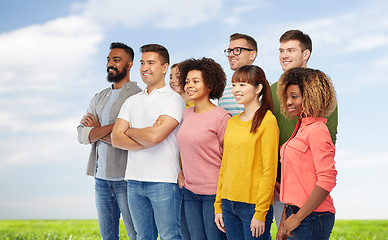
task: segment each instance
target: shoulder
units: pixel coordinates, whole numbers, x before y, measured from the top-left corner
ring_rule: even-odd
[[[270,123],[268,124],[273,123],[277,124],[277,122],[276,118],[273,113],[272,111],[268,110],[267,111],[263,119],[263,122]]]

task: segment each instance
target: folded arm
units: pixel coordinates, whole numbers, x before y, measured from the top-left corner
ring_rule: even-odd
[[[169,116],[165,115],[161,115],[156,121],[154,125],[149,127],[143,128],[129,128],[125,131],[125,135],[142,145],[146,147],[151,147],[161,142],[168,137],[168,135],[180,124],[177,120]]]
[[[125,150],[138,150],[146,148],[146,147],[128,136],[124,133],[130,128],[129,122],[123,119],[119,118],[118,118],[113,128],[111,138],[112,146],[116,148],[119,148]]]

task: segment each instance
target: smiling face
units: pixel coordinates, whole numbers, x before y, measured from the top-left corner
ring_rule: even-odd
[[[129,59],[129,57],[125,50],[119,48],[115,48],[110,51],[110,52],[107,58],[107,66],[106,64],[108,74],[107,77],[108,81],[116,83],[119,82],[129,75],[128,74],[128,73],[133,63]]]
[[[286,71],[293,68],[298,67],[307,67],[307,62],[309,58],[310,54],[310,51],[306,49],[307,50],[302,51],[299,40],[287,40],[289,41],[281,42],[279,49],[279,58],[283,71]]]
[[[210,89],[206,86],[202,77],[202,72],[198,70],[192,70],[188,72],[186,79],[184,88],[190,100],[194,100],[195,101],[205,99],[203,98],[209,99],[210,91]]]
[[[251,84],[247,82],[233,82],[232,85],[232,92],[235,98],[237,103],[240,104],[247,105],[257,101],[258,103],[258,97],[262,89],[262,85],[260,84],[256,87]]]
[[[181,92],[182,94],[182,89],[179,83],[178,74],[179,74],[178,69],[177,67],[174,67],[170,69],[170,80],[169,84],[171,88],[171,89],[180,94]]]
[[[163,64],[161,63],[160,58],[158,53],[154,52],[144,52],[140,61],[141,66],[140,67],[140,71],[141,77],[143,81],[147,86],[147,90],[151,91],[156,88],[159,88],[164,86],[164,77],[168,69],[168,65],[167,63]]]
[[[235,55],[232,50],[229,55],[228,58],[231,70],[235,71],[236,70],[242,66],[247,65],[251,65],[255,59],[256,55],[256,51],[250,51],[244,50],[242,49],[240,54],[239,55]],[[228,49],[233,49],[237,47],[241,47],[251,49],[247,41],[248,40],[242,39],[231,40]]]
[[[303,111],[302,103],[303,101],[303,97],[299,86],[297,85],[292,84],[287,87],[286,94],[286,98],[287,108],[288,112],[291,117],[295,117],[300,116]]]

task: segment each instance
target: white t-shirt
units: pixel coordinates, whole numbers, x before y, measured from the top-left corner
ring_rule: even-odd
[[[174,131],[170,133],[166,139],[152,147],[140,150],[128,151],[128,158],[125,179],[132,180],[150,182],[160,182],[177,183],[177,177],[180,171],[179,160],[179,152],[176,137],[179,127],[179,125]],[[172,117],[180,123],[185,109],[185,104],[181,96],[166,86],[162,88],[153,90],[148,96],[147,89],[135,95],[128,98],[124,103],[117,117],[129,122],[131,128],[143,128],[152,126],[160,115],[166,115]]]

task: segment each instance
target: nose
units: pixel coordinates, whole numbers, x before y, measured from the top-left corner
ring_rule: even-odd
[[[292,101],[291,98],[287,98],[286,101],[287,106],[288,105],[292,105]]]

